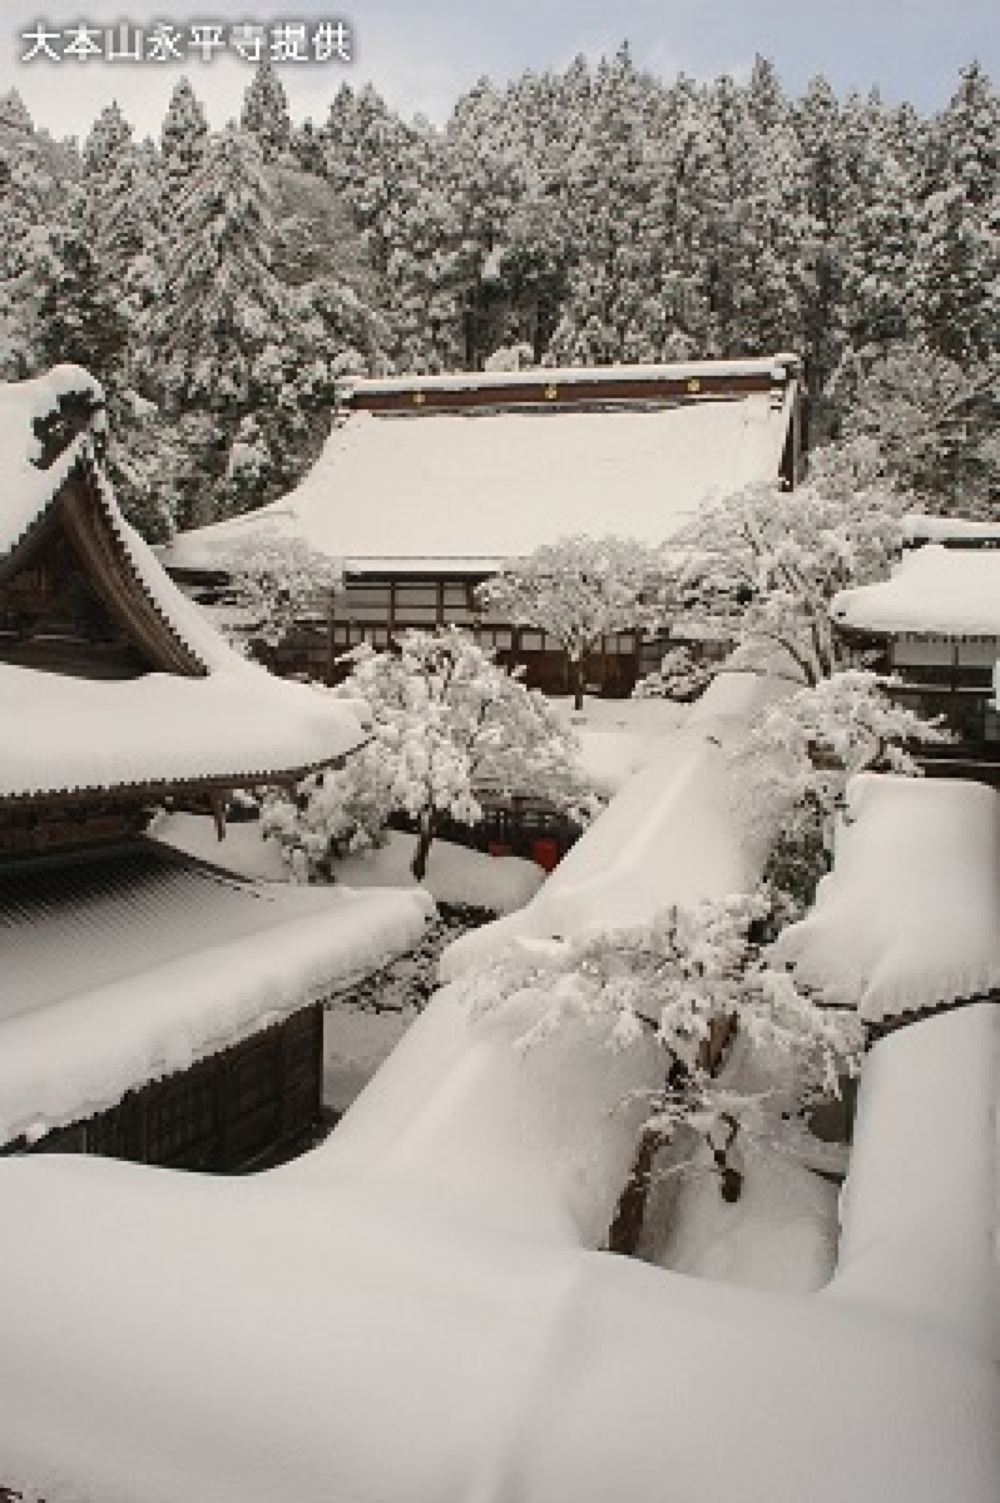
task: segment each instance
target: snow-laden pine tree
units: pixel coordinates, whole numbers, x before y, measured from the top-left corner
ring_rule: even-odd
[[[245,93],[241,116],[242,130],[255,138],[265,162],[278,161],[288,153],[291,139],[291,124],[287,93],[270,59],[264,55]]]
[[[204,110],[187,78],[182,76],[173,90],[161,130],[160,148],[167,198],[180,191],[183,184],[201,164],[208,146],[208,125]]]
[[[449,628],[437,633],[405,632],[393,651],[377,653],[366,645],[354,650],[352,672],[338,692],[365,701],[373,714],[370,739],[339,770],[307,778],[294,800],[273,799],[267,813],[266,830],[279,841],[293,869],[303,878],[329,877],[335,855],[379,842],[391,814],[408,815],[418,830],[412,873],[422,880],[430,847],[443,819],[471,826],[482,817],[482,793],[535,795],[584,816],[589,796],[575,766],[575,741],[546,699],[503,669],[467,634]]]
[[[576,710],[582,709],[584,660],[587,653],[600,645],[602,637],[619,632],[649,630],[664,624],[672,607],[666,591],[666,567],[661,555],[641,542],[610,536],[600,537],[571,536],[539,547],[534,553],[513,563],[479,587],[479,599],[494,617],[543,631],[557,641],[567,656],[567,688],[573,693]]]
[[[994,518],[1000,501],[1000,351],[986,357],[970,356],[960,362],[930,347],[921,340],[890,344],[873,360],[858,351],[849,364],[854,398],[843,420],[844,439],[874,443],[886,473],[902,488],[911,492],[924,510]]]
[[[309,437],[310,414],[323,411],[332,399],[332,373],[321,326],[302,291],[282,283],[274,272],[273,190],[254,140],[230,128],[212,141],[203,161],[178,194],[154,258],[158,284],[142,314],[137,362],[143,389],[168,415],[197,415],[202,422],[201,481],[198,494],[181,497],[181,520],[188,525],[223,512],[245,510],[289,483],[295,474],[295,449]],[[232,454],[243,420],[254,415],[273,463],[256,472],[254,488],[233,486]]]
[[[975,64],[963,70],[957,94],[931,124],[928,136],[925,181],[919,222],[917,256],[914,273],[919,286],[921,330],[931,347],[960,362],[985,359],[998,350],[1000,319],[1000,100],[984,70]]]

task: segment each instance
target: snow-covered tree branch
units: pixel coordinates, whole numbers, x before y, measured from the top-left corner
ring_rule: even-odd
[[[853,1015],[817,1007],[783,968],[775,968],[751,936],[769,912],[769,898],[758,893],[705,903],[689,909],[670,906],[647,923],[593,933],[563,941],[525,943],[458,982],[469,1006],[480,1012],[509,1005],[530,1020],[517,1039],[518,1048],[558,1047],[561,1028],[571,1019],[582,1019],[593,1029],[595,1047],[625,1049],[652,1034],[664,1054],[663,1087],[650,1101],[646,1132],[668,1140],[685,1124],[717,1143],[721,1124],[730,1147],[740,1122],[765,1122],[779,1131],[783,1113],[793,1112],[820,1096],[838,1096],[841,1076],[856,1071],[862,1036]],[[735,1026],[754,1050],[786,1060],[788,1090],[761,1093],[734,1091],[710,1066],[712,1042]],[[726,1194],[739,1194],[738,1179],[722,1174]]]
[[[279,646],[289,633],[311,611],[326,611],[330,594],[342,586],[343,574],[341,563],[312,549],[300,538],[260,535],[233,547],[219,559],[229,576],[229,595],[228,627],[238,641],[250,644],[262,643],[271,650]]]
[[[708,622],[729,633],[738,648],[738,664],[792,677],[813,686],[834,672],[846,656],[834,633],[829,609],[833,596],[847,585],[865,583],[885,576],[901,545],[904,499],[889,486],[859,471],[857,457],[840,455],[838,465],[830,455],[813,483],[790,493],[756,484],[705,507],[671,547],[677,592],[691,621],[701,628]],[[674,627],[683,635],[683,614]]]
[[[576,709],[582,708],[584,654],[598,646],[603,636],[617,632],[651,629],[664,623],[670,611],[665,591],[665,566],[657,552],[636,541],[609,536],[595,539],[576,535],[543,546],[484,583],[479,590],[480,601],[492,614],[522,626],[533,627],[555,638],[567,654]]]
[[[305,781],[296,800],[273,798],[266,816],[266,829],[280,840],[289,860],[302,876],[330,875],[330,859],[347,849],[359,849],[378,842],[391,814],[403,814],[417,822],[418,838],[412,871],[421,880],[431,845],[443,817],[471,826],[481,818],[483,792],[540,796],[584,821],[594,804],[575,765],[576,749],[573,737],[546,700],[503,669],[468,635],[450,628],[437,633],[404,632],[394,651],[378,653],[366,645],[355,650],[352,675],[336,692],[368,702],[373,718],[371,739],[339,771],[320,774]]]
[[[856,669],[841,671],[768,707],[732,753],[748,814],[773,828],[777,821],[782,831],[771,853],[767,875],[777,892],[780,919],[798,916],[811,901],[818,879],[831,867],[834,823],[844,807],[847,781],[861,770],[920,776],[921,769],[912,752],[918,744],[944,744],[954,738],[937,720],[929,720],[891,698],[892,682],[870,672]]]

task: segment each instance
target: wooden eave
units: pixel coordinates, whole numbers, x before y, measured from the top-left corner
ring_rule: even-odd
[[[188,677],[206,677],[209,668],[184,640],[149,593],[135,569],[104,501],[94,457],[87,446],[83,446],[64,481],[8,553],[0,558],[0,584],[31,565],[56,529],[63,532],[96,594],[152,670]]]
[[[345,395],[343,406],[346,410],[378,413],[491,410],[508,410],[528,407],[550,409],[613,407],[624,405],[686,405],[705,400],[742,398],[750,394],[784,391],[784,383],[777,383],[767,372],[736,374],[703,374],[688,377],[656,378],[617,377],[583,381],[540,380],[513,385],[483,381],[467,387],[436,387],[415,382],[411,388],[380,391],[354,390]]]

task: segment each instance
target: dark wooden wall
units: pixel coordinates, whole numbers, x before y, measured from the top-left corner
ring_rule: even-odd
[[[307,1143],[321,1119],[322,1007],[315,1004],[238,1044],[185,1070],[128,1093],[116,1107],[53,1132],[31,1145],[20,1139],[0,1149],[0,1154],[53,1152],[94,1154],[172,1168],[223,1173],[259,1168],[288,1156]]]

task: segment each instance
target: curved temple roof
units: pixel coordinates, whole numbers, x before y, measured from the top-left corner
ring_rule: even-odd
[[[795,401],[795,374],[774,359],[684,366],[617,367],[399,378],[353,383],[347,405],[315,467],[292,493],[259,511],[177,536],[162,555],[172,569],[224,569],[227,551],[258,535],[296,537],[358,572],[484,574],[563,535],[616,533],[656,545],[672,534],[708,499],[759,481],[777,482]]]
[[[136,678],[94,681],[0,663],[0,800],[36,799],[43,794],[211,779],[218,782],[262,781],[267,775],[286,777],[342,757],[362,741],[365,709],[315,688],[277,679],[233,651],[202,611],[177,588],[145,542],[124,518],[97,457],[95,441],[102,427],[102,388],[78,367],[59,367],[40,380],[0,386],[0,585],[31,563],[53,529],[60,526],[88,579],[129,638],[160,671]],[[44,468],[40,432],[68,400],[90,403],[91,417]]]

